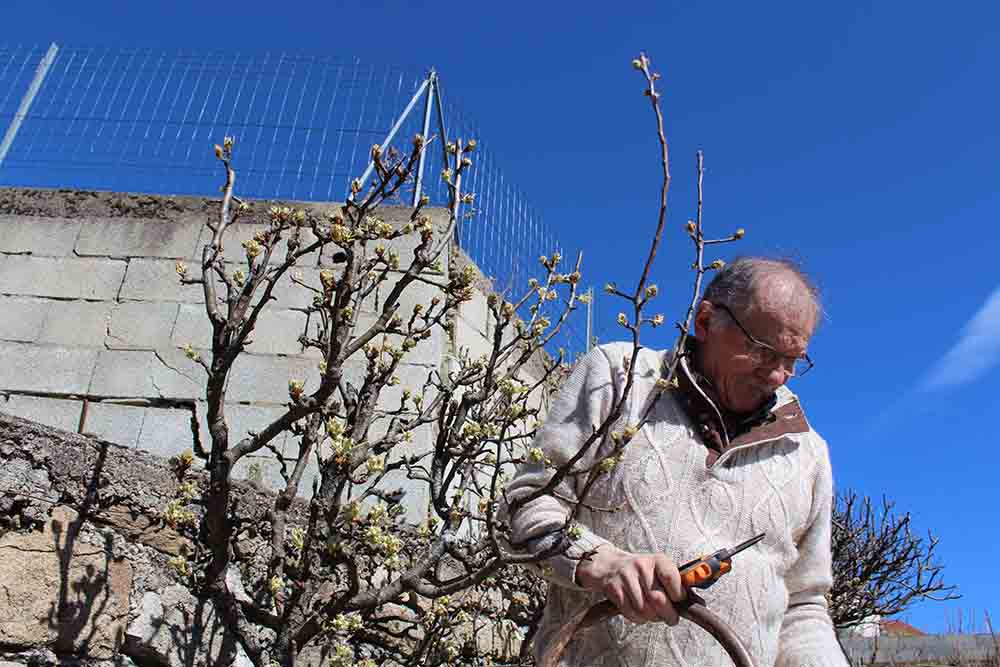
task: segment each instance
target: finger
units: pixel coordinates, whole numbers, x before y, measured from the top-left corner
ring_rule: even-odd
[[[637,578],[640,585],[640,592],[643,597],[643,602],[641,612],[646,619],[651,622],[658,621],[663,618],[662,607],[666,600],[666,595],[661,591],[656,577],[655,558],[645,558],[636,562]]]
[[[607,597],[616,607],[625,618],[634,623],[641,623],[640,618],[635,611],[629,599],[628,595],[622,587],[620,582],[616,581],[615,583],[606,588],[605,593]]]
[[[680,601],[686,597],[686,592],[680,584],[680,577],[676,567],[670,560],[665,557],[656,561],[656,575],[659,585],[662,589],[660,593],[663,597],[663,604],[659,606],[658,610],[663,621],[672,627],[679,622],[679,614],[672,601]]]
[[[637,568],[629,571],[623,574],[625,589],[635,613],[641,620],[637,622],[646,622],[658,620],[655,614],[648,606],[646,602],[646,598],[641,579],[642,575],[641,571]]]
[[[661,585],[670,599],[675,602],[680,602],[686,598],[687,594],[682,582],[677,566],[666,556],[662,556],[656,560],[656,576]]]
[[[665,592],[657,585],[657,589],[647,592],[647,605],[651,613],[655,615],[654,621],[664,621],[671,625],[676,624],[677,613]]]

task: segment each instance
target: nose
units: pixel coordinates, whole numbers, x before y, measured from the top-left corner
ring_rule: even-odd
[[[784,385],[791,376],[791,372],[781,363],[775,365],[758,369],[758,378],[773,390]]]

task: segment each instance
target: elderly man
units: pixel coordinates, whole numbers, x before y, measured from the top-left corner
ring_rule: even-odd
[[[831,584],[830,522],[833,491],[827,444],[807,423],[797,398],[784,385],[813,366],[806,349],[820,315],[817,291],[807,277],[790,261],[743,257],[719,272],[707,287],[695,316],[695,335],[678,365],[678,387],[664,389],[660,380],[670,354],[642,348],[634,368],[635,384],[616,428],[619,432],[649,416],[626,447],[620,461],[593,486],[583,501],[577,527],[562,531],[572,506],[579,501],[586,475],[568,476],[553,493],[528,504],[510,519],[514,539],[541,550],[570,535],[569,550],[542,563],[541,572],[551,582],[545,615],[535,641],[536,655],[542,655],[562,625],[582,608],[608,597],[623,614],[577,635],[567,648],[561,665],[630,667],[678,665],[712,667],[730,664],[720,645],[691,623],[680,623],[673,602],[684,599],[676,564],[765,532],[766,539],[734,558],[733,569],[705,594],[710,606],[740,635],[759,667],[845,667],[824,599]],[[584,356],[558,394],[535,442],[557,467],[569,460],[610,412],[625,386],[632,345],[611,343]],[[524,464],[508,486],[508,497],[517,498],[545,484],[553,470],[541,464]],[[600,460],[612,445],[610,437],[576,464],[579,471]]]

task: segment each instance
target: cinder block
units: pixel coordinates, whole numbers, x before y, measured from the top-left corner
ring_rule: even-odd
[[[413,251],[421,241],[419,233],[413,232],[392,240],[383,242],[387,249],[395,250],[398,254],[400,259],[400,269],[404,271],[410,266],[413,260]],[[385,208],[376,212],[376,216],[388,223],[396,229],[400,229],[409,222],[411,209],[407,207],[399,208]],[[448,211],[443,209],[424,210],[425,215],[429,217],[436,232],[432,243],[441,243],[448,226]],[[334,244],[328,244],[323,250],[319,260],[319,265],[324,268],[336,266],[332,260],[334,255],[341,249]],[[446,274],[448,269],[449,254],[447,247],[439,256],[442,272]],[[375,242],[369,247],[374,248]]]
[[[125,272],[126,262],[119,260],[60,258],[7,255],[0,257],[0,293],[6,294],[94,300],[112,300],[116,298]]]
[[[415,280],[404,288],[398,298],[399,309],[397,313],[405,320],[411,316],[415,305],[419,304],[424,307],[424,312],[428,311],[432,300],[435,296],[440,297],[444,302],[444,296],[438,288],[419,281]],[[362,311],[380,314],[386,302],[401,276],[397,274],[390,274],[384,282],[368,297],[362,301]]]
[[[56,301],[51,303],[39,338],[39,342],[85,347],[103,347],[114,302],[107,301]]]
[[[171,260],[135,259],[130,261],[121,291],[121,300],[162,301],[192,303],[204,303],[204,293],[202,285],[182,285],[176,271],[176,262]],[[275,299],[269,305],[284,309],[305,307],[311,304],[314,293],[292,282],[290,273],[301,274],[304,281],[311,285],[319,286],[318,270],[311,268],[295,268],[284,274],[279,280],[272,293]],[[226,296],[226,286],[216,278],[217,293],[222,309]],[[230,276],[238,269],[246,273],[246,264],[226,263],[226,271]],[[194,279],[202,275],[197,264],[188,263],[188,277]],[[262,297],[264,289],[260,287],[255,294],[254,304]]]
[[[175,456],[187,450],[193,450],[194,434],[192,420],[195,416],[192,408],[159,408],[149,407],[144,410],[142,425],[136,444],[137,448],[165,458]]]
[[[316,293],[296,283],[292,280],[293,275],[298,277],[301,281],[308,285],[319,289],[321,285],[319,277],[319,270],[303,266],[297,266],[286,271],[278,281],[272,293],[275,299],[268,306],[282,309],[303,308],[310,306]],[[255,295],[253,303],[258,303],[263,293],[263,288],[259,288]],[[230,269],[230,273],[237,268],[234,264]]]
[[[175,268],[177,262],[169,260],[145,259],[134,259],[129,262],[121,290],[121,300],[159,301],[197,303],[204,303],[203,287],[199,284],[189,285],[182,284]],[[199,277],[201,272],[197,264],[189,263],[188,277],[194,279]]]
[[[181,259],[194,259],[196,246],[202,227],[196,224],[171,222],[166,220],[117,218],[105,219],[85,219],[75,246],[76,253],[81,256],[146,257],[161,257]]]
[[[188,359],[178,350],[165,349],[154,352],[148,351],[106,350],[100,352],[89,391],[93,395],[109,397],[195,399],[202,397],[205,391],[206,373],[199,365]]]
[[[316,359],[301,357],[287,357],[244,353],[234,362],[228,386],[228,400],[255,403],[259,402],[281,404],[288,402],[288,383],[291,378],[304,380],[306,393],[314,391],[319,387],[319,373]]]
[[[169,345],[175,347],[183,347],[189,344],[198,349],[205,350],[211,350],[212,327],[203,304],[179,304],[176,320],[171,332]]]
[[[230,447],[234,446],[251,432],[260,432],[287,411],[280,406],[265,406],[245,405],[234,403],[227,403],[225,407],[225,416],[229,431],[229,441]],[[199,401],[196,405],[196,411],[199,427],[199,439],[206,451],[210,451],[212,442],[207,420],[207,402]],[[287,438],[285,433],[272,441],[279,451],[283,451]]]
[[[9,341],[32,342],[38,339],[49,308],[53,302],[47,300],[24,297],[10,297],[0,296],[0,339]]]
[[[472,300],[462,303],[459,307],[459,316],[463,317],[470,324],[485,336],[491,333],[490,323],[493,318],[488,308],[486,295],[477,290],[473,292]]]
[[[428,502],[430,495],[429,485],[425,481],[409,479],[404,468],[388,472],[378,483],[378,488],[387,492],[401,489],[404,494],[401,502],[406,511],[404,518],[409,524],[419,524],[426,521]],[[434,424],[427,424],[412,430],[410,442],[399,442],[386,456],[386,463],[391,464],[405,457],[418,456],[433,451],[435,428]],[[388,422],[379,422],[369,431],[369,441],[373,442],[383,435],[388,427]],[[424,462],[429,464],[429,459],[425,457]],[[374,479],[369,483],[374,483]]]
[[[468,321],[464,317],[460,316],[456,320],[456,327],[455,331],[456,341],[456,347],[458,350],[467,349],[472,359],[492,354],[493,346],[492,338],[488,339],[476,326]]]
[[[0,411],[11,414],[43,424],[68,431],[77,432],[83,401],[77,400],[19,395],[11,395],[6,402],[0,400]]]
[[[0,253],[23,253],[38,256],[66,256],[71,255],[81,227],[81,221],[63,218],[41,218],[29,216],[9,215],[1,215],[0,220]]]
[[[436,326],[431,329],[431,336],[427,339],[418,341],[416,346],[403,357],[403,362],[432,367],[436,368],[440,366],[445,347],[446,334],[441,326]],[[358,315],[354,336],[361,336],[374,324],[377,319],[375,315],[363,312]],[[388,336],[391,344],[398,347],[402,342],[403,337],[397,333]],[[373,340],[381,341],[381,334]]]
[[[93,434],[101,438],[120,445],[131,447],[136,446],[142,427],[146,407],[100,402],[90,402],[82,432]]]
[[[244,251],[242,243],[252,238],[259,232],[266,230],[270,225],[264,224],[239,222],[228,228],[223,240],[223,247],[228,261],[233,262],[240,261],[244,256]],[[275,247],[268,264],[279,264],[285,261],[287,254],[287,241],[290,235],[287,231],[282,233],[282,238]],[[299,250],[305,249],[317,239],[309,228],[301,228],[299,232]],[[319,254],[314,252],[301,257],[297,262],[297,266],[306,267],[316,267]],[[203,246],[211,242],[214,232],[204,227],[198,242],[199,256]]]
[[[247,479],[256,482],[266,489],[277,492],[283,490],[287,484],[281,473],[281,465],[273,455],[251,455],[243,458],[233,467],[232,476],[237,479]],[[308,498],[312,496],[313,480],[318,478],[318,467],[315,460],[311,460],[307,464],[299,483],[297,496]],[[296,461],[285,461],[285,473],[290,477],[294,469]]]
[[[177,316],[179,305],[175,303],[153,302],[125,302],[116,305],[111,314],[110,323],[104,345],[111,349],[141,349],[150,350],[171,347],[171,336]],[[204,306],[194,306],[200,308],[204,314]]]
[[[61,393],[82,393],[86,392],[95,367],[98,350],[92,349],[18,343],[0,343],[0,358],[3,362],[0,366],[0,388],[15,391],[31,391]]]
[[[256,322],[255,330],[251,337],[253,343],[247,347],[249,352],[264,354],[280,354],[293,355],[300,354],[303,349],[297,338],[305,331],[306,314],[302,312],[272,308],[265,308]],[[182,304],[180,309],[172,336],[172,346],[181,347],[189,343],[199,349],[211,349],[212,328],[204,306]]]
[[[426,382],[433,369],[428,366],[402,363],[397,367],[396,374],[400,381],[397,385],[383,388],[380,394],[380,407],[387,409],[394,409],[398,408],[404,390],[409,389],[413,395],[421,394],[425,405],[433,401],[438,391],[432,387],[425,387]],[[359,385],[365,371],[363,366],[360,372],[351,373],[358,378]]]

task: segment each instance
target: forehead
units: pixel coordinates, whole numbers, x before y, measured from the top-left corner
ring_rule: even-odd
[[[805,286],[796,278],[791,276],[773,275],[762,278],[757,285],[746,316],[746,325],[755,336],[783,351],[791,353],[800,353],[804,351],[815,328],[817,315],[814,301]]]

